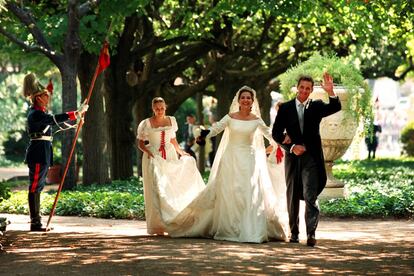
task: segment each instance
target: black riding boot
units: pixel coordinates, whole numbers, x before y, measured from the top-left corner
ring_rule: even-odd
[[[30,218],[31,220],[30,231],[36,231],[45,232],[46,230],[47,229],[42,227],[40,212],[40,192],[34,193],[30,193],[29,191],[28,198],[29,204]]]

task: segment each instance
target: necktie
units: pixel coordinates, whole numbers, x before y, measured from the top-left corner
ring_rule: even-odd
[[[192,139],[194,137],[193,132],[193,126],[194,125],[190,124],[188,126],[188,135],[189,139]]]
[[[304,104],[302,103],[301,102],[298,106],[298,115],[300,127],[302,133],[303,133],[304,119]]]

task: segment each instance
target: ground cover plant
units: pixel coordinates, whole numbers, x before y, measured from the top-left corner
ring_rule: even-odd
[[[110,184],[104,185],[78,185],[77,188],[71,191],[62,191],[55,213],[56,215],[71,216],[88,216],[102,218],[133,219],[145,220],[145,214],[142,181],[136,177],[125,181],[114,181]],[[27,197],[27,190],[21,190],[19,191],[14,191],[9,199],[0,203],[0,213],[28,214]],[[41,194],[41,210],[42,214],[49,214],[57,191],[51,190]]]
[[[346,162],[339,162],[334,168],[334,176],[346,183],[347,198],[326,200],[320,200],[321,214],[326,217],[399,218],[414,218],[414,158],[409,159],[381,159]],[[125,181],[116,181],[106,185],[93,185],[89,186],[79,185],[74,191],[62,191],[56,211],[56,215],[89,216],[104,218],[133,219],[145,219],[142,178],[132,178]],[[24,189],[20,191],[13,191],[10,198],[0,202],[0,213],[28,214],[27,199],[27,191]],[[48,214],[52,206],[56,191],[42,192],[42,214]],[[17,183],[9,183],[11,188],[15,187]],[[208,177],[204,173],[203,177],[206,182]]]
[[[376,217],[381,218],[385,217],[410,218],[414,218],[414,159],[410,159],[390,159],[368,160],[349,162],[342,162],[336,165],[334,171],[334,175],[339,179],[346,183],[346,191],[348,194],[347,198],[337,199],[325,200],[320,203],[323,216],[342,217]]]

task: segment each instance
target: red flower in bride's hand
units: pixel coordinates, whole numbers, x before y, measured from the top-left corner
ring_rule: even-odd
[[[276,160],[278,164],[281,163],[284,156],[283,152],[279,144],[276,151]]]

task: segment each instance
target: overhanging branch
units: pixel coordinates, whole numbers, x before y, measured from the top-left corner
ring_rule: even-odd
[[[38,27],[35,20],[34,20],[29,11],[24,10],[18,6],[13,2],[9,1],[6,4],[6,8],[14,14],[19,20],[22,23],[26,26],[28,30],[33,36],[37,42],[38,46],[32,49],[40,52],[45,55],[55,63],[58,63],[58,58],[53,50],[51,46],[46,39],[42,32]],[[21,46],[23,46],[20,42],[18,44],[16,40],[11,40]],[[9,40],[11,38],[8,36]],[[25,49],[28,47],[24,47]]]
[[[0,34],[2,34],[6,37],[12,42],[18,45],[28,52],[34,52],[36,51],[44,53],[43,52],[39,46],[31,46],[27,44],[22,40],[18,38],[12,34],[8,32],[3,28],[5,27],[0,27]]]

